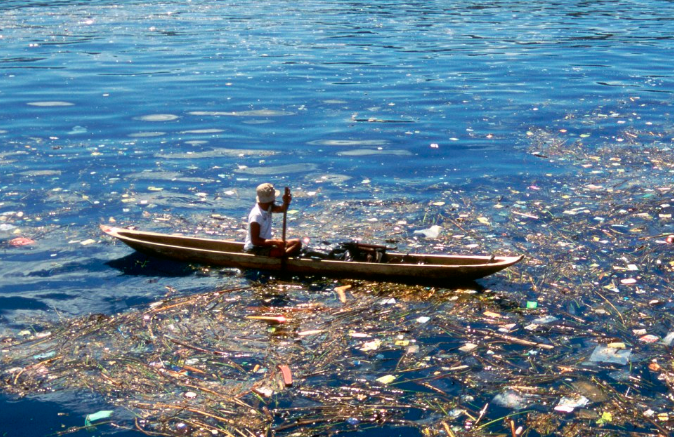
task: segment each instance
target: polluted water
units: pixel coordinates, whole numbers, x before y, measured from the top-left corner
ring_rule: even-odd
[[[621,2],[338,2],[327,0],[291,3],[206,1],[62,2],[11,1],[1,5],[0,178],[0,385],[4,418],[13,407],[69,399],[74,413],[47,417],[46,408],[0,433],[26,435],[307,436],[668,436],[674,432],[672,277],[674,266],[674,132],[671,121],[671,2]],[[267,182],[292,187],[294,199],[287,216],[288,235],[304,237],[308,245],[357,240],[407,252],[525,256],[520,263],[476,283],[421,285],[295,277],[165,261],[143,256],[101,234],[100,225],[241,241],[257,184]],[[33,430],[43,422],[52,422],[48,433]]]
[[[63,391],[95,391],[113,407],[91,413],[87,427],[114,426],[154,435],[310,435],[396,429],[409,435],[576,435],[583,432],[609,436],[626,429],[638,434],[667,435],[673,430],[669,394],[674,384],[671,354],[671,286],[666,279],[674,266],[665,221],[659,220],[668,191],[670,164],[660,164],[662,171],[635,166],[628,169],[640,183],[607,189],[601,172],[566,180],[558,176],[525,191],[476,187],[469,199],[460,190],[442,189],[442,201],[362,200],[326,204],[317,196],[307,196],[314,204],[301,215],[289,213],[289,231],[301,229],[315,241],[337,236],[394,244],[403,252],[431,246],[437,252],[464,252],[471,246],[482,252],[527,254],[523,262],[469,287],[420,286],[317,278],[246,278],[243,271],[192,266],[201,275],[240,277],[238,286],[196,293],[169,290],[166,298],[116,315],[94,315],[41,324],[3,339],[0,375],[4,390],[21,395]],[[218,214],[194,215],[186,222],[160,213],[147,216],[155,228],[227,238],[240,238],[242,219]],[[619,156],[622,169],[636,160],[657,159],[659,150],[623,147]],[[593,167],[613,168],[615,149],[589,158]],[[548,132],[532,135],[532,152],[556,141]],[[546,150],[545,154],[585,165],[585,156]],[[441,230],[420,235],[419,228]],[[113,244],[101,238],[98,244]]]

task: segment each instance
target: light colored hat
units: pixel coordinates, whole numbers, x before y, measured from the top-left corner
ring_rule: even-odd
[[[260,185],[256,188],[257,196],[257,202],[266,203],[275,201],[276,195],[276,191],[273,185],[269,183],[264,183]]]

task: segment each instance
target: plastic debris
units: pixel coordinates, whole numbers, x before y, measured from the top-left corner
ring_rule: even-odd
[[[543,324],[548,324],[554,322],[558,320],[558,318],[551,315],[545,315],[547,316],[540,317],[533,320],[532,323],[540,325]]]
[[[56,352],[54,351],[50,351],[46,352],[34,355],[33,358],[37,360],[43,360],[54,357],[56,354]]]
[[[8,233],[17,229],[17,227],[13,225],[6,223],[0,223],[0,232],[4,233]]]
[[[609,423],[613,421],[613,415],[609,412],[603,412],[600,418],[596,422],[597,424],[601,426]]]
[[[320,202],[329,184],[341,184],[349,178],[326,179],[314,173],[304,179],[310,188],[296,192],[313,202],[290,222],[313,241],[344,239],[395,245],[404,253],[525,253],[525,262],[475,284],[418,286],[361,281],[287,278],[283,281],[266,278],[245,291],[194,294],[172,291],[159,302],[116,315],[62,320],[60,324],[37,326],[1,342],[0,382],[6,391],[23,396],[46,391],[87,389],[133,412],[144,432],[170,435],[216,429],[236,435],[365,432],[376,426],[394,427],[404,422],[425,435],[450,435],[478,422],[469,432],[514,435],[520,423],[537,435],[561,434],[589,424],[607,426],[630,424],[640,433],[667,435],[674,423],[657,421],[667,408],[660,395],[674,389],[670,347],[674,339],[655,321],[671,310],[669,277],[674,268],[666,238],[672,221],[660,216],[664,199],[673,196],[670,167],[663,167],[664,178],[643,178],[637,170],[647,160],[664,158],[668,153],[650,148],[646,155],[641,145],[625,152],[636,162],[636,178],[601,181],[617,162],[606,151],[593,158],[578,144],[580,170],[571,178],[547,174],[519,192],[515,184],[471,185],[471,193],[441,183],[430,188],[441,192],[443,202],[407,202],[397,195],[386,198],[331,201],[326,209]],[[206,211],[191,223],[172,219],[166,208],[144,208],[140,217],[160,230],[241,240],[240,218]],[[127,208],[159,204],[181,175],[166,173],[162,182],[155,176],[142,192],[129,192],[114,199]],[[186,202],[215,197],[231,203],[240,193],[225,186],[215,195],[204,186],[186,194]],[[546,155],[566,158],[575,147],[554,148],[554,138],[537,143]],[[216,282],[249,280],[222,275],[223,269],[198,268],[199,275],[213,275]],[[485,404],[513,409],[534,407],[523,416],[504,416],[501,408],[482,409]],[[66,240],[78,245],[93,235],[73,230]],[[1,224],[26,225],[17,215],[0,215]],[[261,317],[281,317],[287,320],[268,329]],[[291,369],[292,386],[286,386],[279,362]],[[376,179],[367,184],[351,184],[361,190],[379,190]],[[264,171],[250,160],[243,175]],[[101,238],[94,244],[79,247],[85,251],[102,250]],[[651,419],[666,431],[660,430],[641,414],[650,409]],[[36,233],[42,247],[50,233]],[[423,231],[439,230],[431,241]],[[19,236],[17,227],[8,229],[12,237]],[[532,142],[545,136],[534,130]],[[581,396],[592,402],[579,408]],[[562,410],[575,413],[560,418]],[[647,342],[657,334],[665,338]]]
[[[468,352],[472,351],[478,347],[478,345],[471,343],[467,343],[465,344],[458,349],[463,352]]]
[[[577,408],[581,408],[587,406],[590,400],[583,396],[578,396],[574,397],[562,397],[559,402],[553,409],[560,412],[569,413],[573,412]]]
[[[392,375],[387,375],[377,378],[377,381],[383,384],[389,384],[394,381],[396,380],[396,376]]]
[[[11,246],[17,247],[36,244],[35,243],[35,241],[31,239],[23,237],[18,237],[11,240],[7,243]]]
[[[526,400],[523,396],[516,392],[512,390],[507,390],[503,392],[498,394],[493,398],[492,402],[503,407],[518,410],[526,407]]]
[[[274,392],[275,391],[268,387],[264,386],[260,386],[258,387],[254,387],[252,390],[259,395],[264,397],[267,398],[271,397],[274,393]]]
[[[89,414],[88,414],[85,419],[85,426],[89,427],[93,424],[91,423],[99,420],[106,419],[107,419],[111,417],[114,411],[110,410],[102,410],[95,413]]]
[[[281,364],[282,365],[278,365],[278,367],[282,374],[283,381],[286,387],[292,386],[293,382],[292,375],[290,369],[287,365]]]
[[[415,230],[414,233],[416,235],[421,235],[426,238],[430,239],[434,239],[438,238],[442,230],[441,226],[435,225],[434,225],[430,227],[431,228],[420,230]]]
[[[624,365],[628,364],[631,356],[631,349],[620,349],[606,345],[597,345],[591,355],[588,361],[592,362],[613,363]]]
[[[671,346],[674,341],[674,332],[669,332],[661,341],[661,343],[667,346]]]
[[[647,334],[642,336],[638,339],[642,342],[647,343],[653,343],[657,342],[660,338],[660,337],[651,334]]]
[[[378,350],[380,347],[382,342],[378,339],[374,339],[374,340],[364,343],[360,349],[364,352],[373,351]]]

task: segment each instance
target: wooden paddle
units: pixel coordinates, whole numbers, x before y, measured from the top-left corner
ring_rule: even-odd
[[[285,197],[290,195],[290,191],[289,187],[285,187],[284,194],[284,200],[285,210],[283,211],[283,215],[282,234],[283,248],[284,252],[285,252],[286,248],[286,239],[287,217],[287,210],[288,206],[287,206],[285,201]],[[287,258],[286,254],[284,253],[281,262],[281,271],[285,271],[286,265],[286,258]]]
[[[287,206],[286,204],[286,208],[283,213],[283,221],[282,234],[282,238],[284,250],[285,250],[286,238],[287,215]],[[290,191],[289,187],[285,187],[284,195],[284,199],[285,197],[290,195]],[[284,206],[285,204],[285,198],[284,200]]]

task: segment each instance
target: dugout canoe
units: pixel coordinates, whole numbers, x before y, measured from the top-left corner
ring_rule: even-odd
[[[186,262],[214,266],[282,272],[287,274],[387,281],[391,282],[446,283],[466,282],[485,277],[502,270],[520,261],[524,256],[478,256],[422,254],[391,252],[386,253],[387,262],[380,263],[303,258],[290,257],[284,260],[245,253],[241,242],[192,237],[131,230],[101,225],[101,229],[104,233],[121,241],[133,249],[148,255]]]

